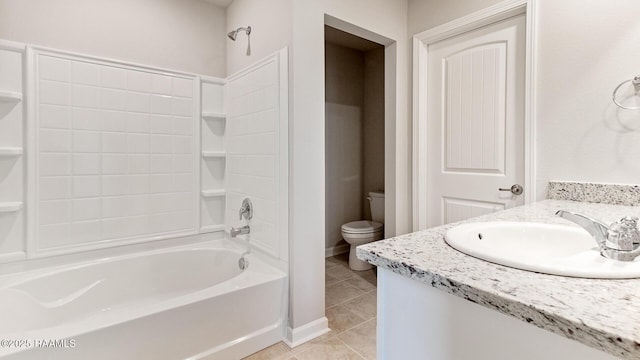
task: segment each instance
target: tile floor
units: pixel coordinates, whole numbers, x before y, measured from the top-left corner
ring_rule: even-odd
[[[298,347],[291,349],[283,343],[279,343],[258,352],[244,359],[247,360],[312,360],[339,359],[376,360],[376,275],[374,270],[356,272],[348,269],[348,253],[325,259],[325,298],[326,314],[331,332]]]

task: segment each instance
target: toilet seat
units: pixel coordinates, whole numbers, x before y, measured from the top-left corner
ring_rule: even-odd
[[[341,226],[341,232],[349,234],[361,234],[374,233],[382,230],[383,226],[382,223],[366,220],[357,221],[346,223]]]

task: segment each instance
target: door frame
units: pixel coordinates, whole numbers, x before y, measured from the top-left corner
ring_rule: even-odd
[[[427,149],[428,145],[427,126],[427,72],[428,46],[439,41],[498,22],[507,18],[522,14],[526,15],[525,56],[525,107],[524,130],[525,134],[524,155],[524,172],[525,204],[531,203],[536,198],[535,163],[535,29],[536,0],[507,0],[497,4],[414,35],[413,40],[413,152],[413,190],[413,231],[427,229],[427,200],[429,195],[427,190],[428,168]]]

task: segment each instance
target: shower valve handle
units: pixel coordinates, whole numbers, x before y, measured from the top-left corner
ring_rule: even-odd
[[[242,220],[243,217],[248,220],[251,220],[253,216],[253,209],[251,200],[249,198],[245,198],[243,201],[241,206],[239,210],[239,220]]]

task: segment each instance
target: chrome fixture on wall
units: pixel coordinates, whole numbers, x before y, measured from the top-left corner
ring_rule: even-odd
[[[640,106],[626,106],[621,103],[617,98],[617,93],[621,87],[625,84],[630,82],[634,88],[634,96],[640,96],[640,74],[632,79],[626,80],[619,84],[614,90],[612,95],[613,101],[617,106],[623,109],[630,110],[640,110]]]
[[[233,239],[239,235],[247,235],[246,239],[247,243],[247,250],[241,255],[239,260],[238,265],[241,270],[245,270],[248,266],[249,262],[246,256],[251,253],[250,240],[250,228],[249,223],[253,216],[253,208],[251,200],[245,197],[239,210],[239,220],[245,219],[247,221],[247,225],[237,228],[233,226],[230,230],[230,235]]]
[[[253,216],[253,208],[251,200],[249,198],[245,198],[242,203],[241,207],[239,210],[239,220],[242,220],[243,216],[246,220],[251,220]]]
[[[235,30],[231,31],[227,34],[228,38],[232,40],[232,41],[236,41],[237,36],[238,32],[243,31],[245,32],[248,38],[248,44],[246,54],[248,56],[252,55],[251,54],[250,42],[251,26],[246,26],[248,27],[240,27]]]
[[[243,201],[241,206],[239,210],[239,220],[245,219],[248,221],[252,219],[253,215],[253,208],[251,200],[249,198],[245,198]],[[250,227],[248,224],[239,228],[233,227],[231,228],[230,233],[232,239],[238,235],[250,234]]]

